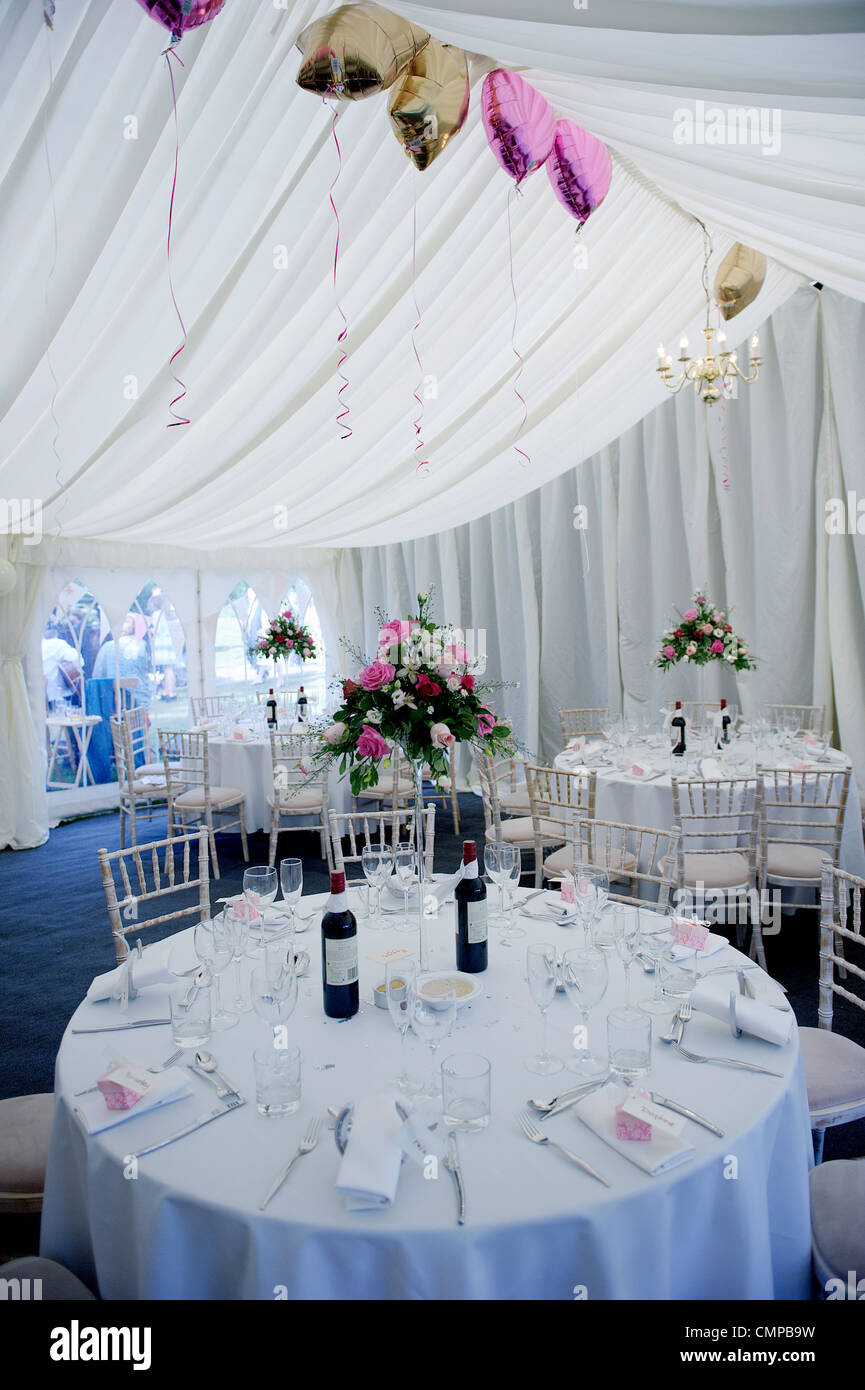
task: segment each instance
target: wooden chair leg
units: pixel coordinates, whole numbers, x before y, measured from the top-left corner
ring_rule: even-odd
[[[543,888],[543,848],[540,846],[535,846],[535,864],[534,885],[535,889]]]
[[[821,1129],[812,1130],[812,1135],[814,1150],[814,1156],[815,1166],[819,1166],[822,1162],[825,1136],[825,1129]]]
[[[278,842],[278,825],[279,813],[275,804],[272,812],[272,816],[269,845],[269,857],[268,862],[271,867],[275,867],[276,859],[276,853]]]
[[[460,816],[458,796],[455,781],[451,781],[451,805],[454,830],[454,832],[458,837],[460,833]]]
[[[123,804],[121,800],[120,807],[120,848],[125,849],[125,824],[126,812]]]
[[[836,935],[835,938],[835,953],[841,961],[846,961],[844,949],[844,938]],[[840,979],[846,979],[848,973],[844,965],[838,965],[838,975]]]
[[[756,960],[759,966],[768,973],[763,939],[761,925],[759,920],[751,922],[752,930],[750,950],[749,954],[751,958]]]
[[[245,820],[245,803],[241,801],[239,809],[239,815],[241,831],[241,838],[244,862],[249,863],[249,855],[247,835]]]
[[[219,880],[220,875],[212,815],[208,807],[205,819],[210,847],[212,867],[214,879]]]

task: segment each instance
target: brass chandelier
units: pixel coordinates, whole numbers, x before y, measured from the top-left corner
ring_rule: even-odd
[[[704,237],[704,259],[702,273],[702,284],[706,300],[706,325],[701,331],[705,341],[704,356],[694,358],[688,354],[688,336],[682,335],[675,372],[672,357],[667,354],[663,344],[659,344],[657,371],[670,394],[677,394],[689,382],[693,384],[697,396],[708,405],[712,405],[723,397],[728,399],[736,394],[738,381],[749,385],[757,380],[762,359],[758,356],[760,339],[756,333],[751,337],[749,351],[749,374],[744,373],[738,363],[737,350],[728,350],[726,335],[720,328],[716,335],[710,323],[712,302],[709,287],[708,269],[712,251],[712,243],[705,225],[696,218],[702,228]]]

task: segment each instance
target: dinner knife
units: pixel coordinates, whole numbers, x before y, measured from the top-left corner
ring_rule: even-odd
[[[112,1031],[122,1031],[130,1029],[166,1025],[170,1025],[171,1019],[148,1019],[107,1026],[102,1026],[90,1028],[78,1028],[72,1027],[69,1031],[76,1034],[101,1033]]]
[[[457,1224],[461,1225],[465,1224],[465,1191],[460,1166],[456,1135],[455,1131],[451,1130],[448,1136],[448,1156],[446,1162],[446,1166],[451,1173],[455,1183],[458,1200],[458,1211]]]
[[[594,1082],[586,1085],[577,1093],[561,1101],[552,1109],[544,1113],[543,1118],[550,1118],[573,1106],[609,1082],[611,1078],[610,1073]]]
[[[138,1159],[185,1137],[235,1109],[246,1104],[245,1100],[236,1096],[226,1101],[225,1105],[217,1107],[212,1111],[201,1116],[191,1124],[154,1144],[149,1146],[130,1155],[131,1159]]]
[[[709,1130],[719,1137],[724,1137],[724,1131],[712,1122],[706,1119],[694,1111],[653,1091],[649,1091],[649,1096],[654,1103],[671,1110],[687,1118]]]

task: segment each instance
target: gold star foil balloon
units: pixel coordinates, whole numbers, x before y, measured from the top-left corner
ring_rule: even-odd
[[[766,256],[740,243],[736,242],[723,260],[717,274],[714,289],[714,297],[720,308],[724,321],[729,321],[755,300],[763,285],[766,273]]]
[[[425,170],[441,152],[451,138],[459,132],[468,114],[470,94],[467,56],[461,49],[441,43],[432,39],[413,61],[408,71],[393,87],[388,105],[389,116],[397,138],[419,171]]]
[[[392,86],[429,42],[429,36],[424,30],[377,4],[365,2],[342,6],[331,14],[310,24],[299,36],[297,44],[303,58],[296,80],[302,89],[322,95],[359,99],[373,95]]]

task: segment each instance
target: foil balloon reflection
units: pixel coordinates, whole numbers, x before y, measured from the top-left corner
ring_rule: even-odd
[[[203,25],[216,16],[223,8],[226,0],[137,0],[141,7],[170,32],[174,42],[178,41],[186,31]]]
[[[764,283],[766,272],[766,256],[740,243],[736,242],[722,262],[717,275],[714,288],[714,297],[720,306],[722,316],[728,322],[756,299]]]
[[[546,165],[549,178],[558,199],[570,214],[582,225],[603,200],[609,190],[612,169],[609,149],[596,137],[569,120],[561,120],[556,123],[553,146]]]
[[[467,58],[463,50],[431,40],[413,62],[407,73],[401,77],[392,89],[388,107],[391,123],[398,139],[418,170],[424,171],[441,152],[451,138],[459,132],[468,114],[470,93]]]
[[[373,95],[390,87],[409,66],[430,40],[424,30],[377,4],[364,1],[358,4],[342,6],[331,14],[310,24],[298,37],[297,46],[304,58],[295,80],[302,89],[318,94],[358,99]]]
[[[485,76],[482,92],[482,116],[489,144],[502,167],[519,185],[527,175],[544,164],[552,148],[555,132],[555,116],[545,99],[518,75],[505,69],[496,69]]]

